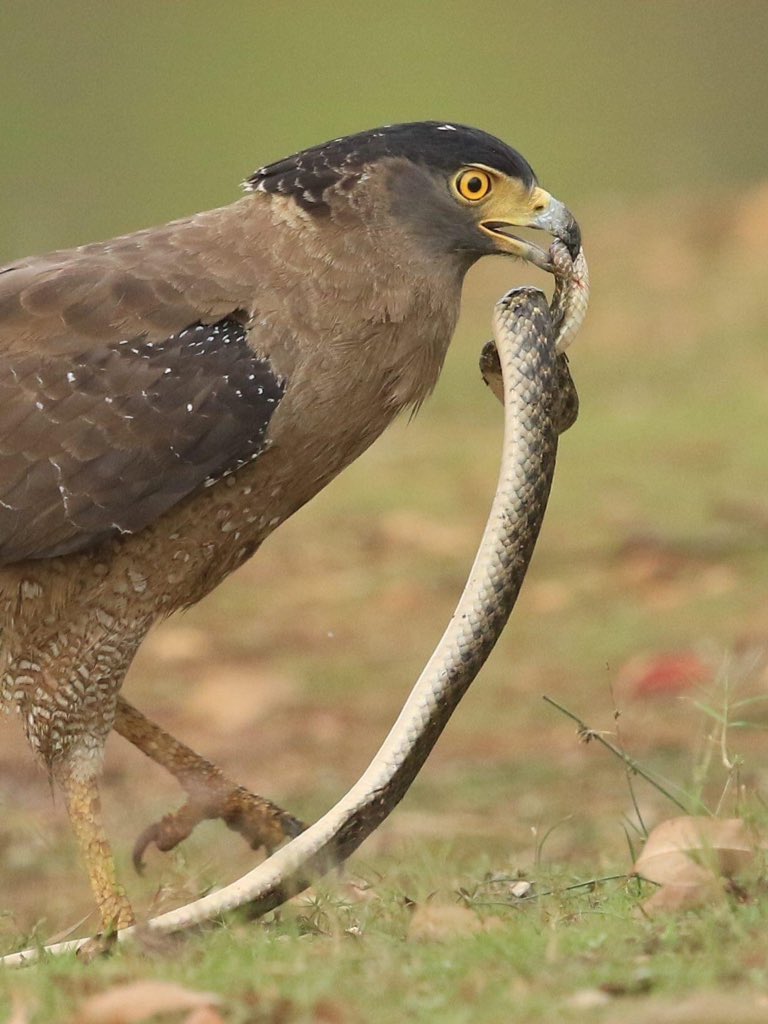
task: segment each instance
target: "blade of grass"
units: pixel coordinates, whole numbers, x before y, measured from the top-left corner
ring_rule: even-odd
[[[609,741],[600,733],[592,729],[582,720],[572,712],[547,695],[543,695],[543,699],[577,724],[580,737],[584,742],[597,741],[607,749],[627,766],[632,772],[645,780],[677,807],[687,815],[692,814],[691,810],[668,790],[666,786],[648,772],[636,761]],[[709,810],[698,801],[699,809],[710,815]]]

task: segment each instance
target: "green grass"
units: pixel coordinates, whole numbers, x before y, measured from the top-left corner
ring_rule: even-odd
[[[544,1022],[581,1019],[580,993],[603,994],[607,1005],[592,1011],[600,1021],[628,1000],[676,996],[701,988],[733,990],[751,985],[763,990],[768,983],[767,901],[730,902],[679,918],[648,920],[640,912],[638,883],[618,880],[566,891],[578,879],[569,865],[534,872],[539,897],[516,901],[503,883],[488,884],[489,875],[515,876],[515,865],[441,844],[417,844],[402,851],[399,869],[387,861],[358,862],[348,882],[329,883],[311,898],[294,904],[259,925],[238,919],[157,950],[126,949],[100,965],[86,967],[66,958],[0,978],[0,998],[14,994],[21,1003],[36,1008],[34,1020],[66,1021],[85,995],[138,978],[172,980],[194,989],[218,993],[231,1024],[258,1022],[438,1020],[448,1022],[531,1020]],[[427,915],[435,933],[424,938],[412,933],[416,915]],[[457,926],[443,909],[452,906],[469,908]]]

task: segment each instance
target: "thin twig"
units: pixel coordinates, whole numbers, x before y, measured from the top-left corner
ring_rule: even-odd
[[[600,733],[592,729],[576,715],[548,696],[543,695],[543,699],[577,724],[580,736],[586,743],[594,739],[601,744],[624,763],[630,770],[644,779],[687,815],[691,813],[688,807],[678,799],[655,778],[651,775],[637,762],[623,751],[611,743]]]
[[[625,759],[624,764],[626,781],[633,807],[638,820],[641,832],[646,840],[648,836],[648,831],[645,825],[636,795],[633,780],[633,772]],[[611,699],[614,706],[614,717],[616,737],[623,755],[625,753],[620,733],[619,722],[620,713],[617,706],[612,686],[610,686]]]

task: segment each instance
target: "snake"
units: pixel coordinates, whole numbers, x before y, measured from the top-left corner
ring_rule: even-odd
[[[504,403],[505,423],[499,479],[486,526],[466,584],[448,626],[406,700],[392,728],[362,776],[326,814],[238,880],[187,905],[117,932],[113,938],[122,942],[142,932],[171,933],[199,925],[247,904],[250,917],[261,916],[310,886],[319,877],[348,858],[392,811],[409,789],[458,704],[490,654],[515,605],[539,533],[553,478],[559,435],[574,422],[579,408],[565,353],[585,317],[589,294],[588,266],[582,249],[573,259],[564,243],[556,239],[547,252],[536,248],[536,263],[554,274],[555,284],[551,305],[541,290],[525,286],[509,291],[494,305],[493,338],[481,352],[480,367],[485,381]],[[75,951],[94,940],[82,938],[41,947],[49,955]],[[30,963],[42,949],[29,949],[0,958],[0,963],[9,966]]]

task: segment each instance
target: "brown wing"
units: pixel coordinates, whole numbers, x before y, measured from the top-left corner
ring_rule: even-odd
[[[150,260],[116,259],[109,244],[29,262],[0,271],[0,564],[56,556],[86,548],[116,534],[139,531],[185,496],[258,455],[263,448],[266,429],[285,388],[269,364],[249,347],[240,305],[224,297],[220,281],[207,284],[216,301],[191,303],[186,297],[181,274],[170,280],[152,271]]]

